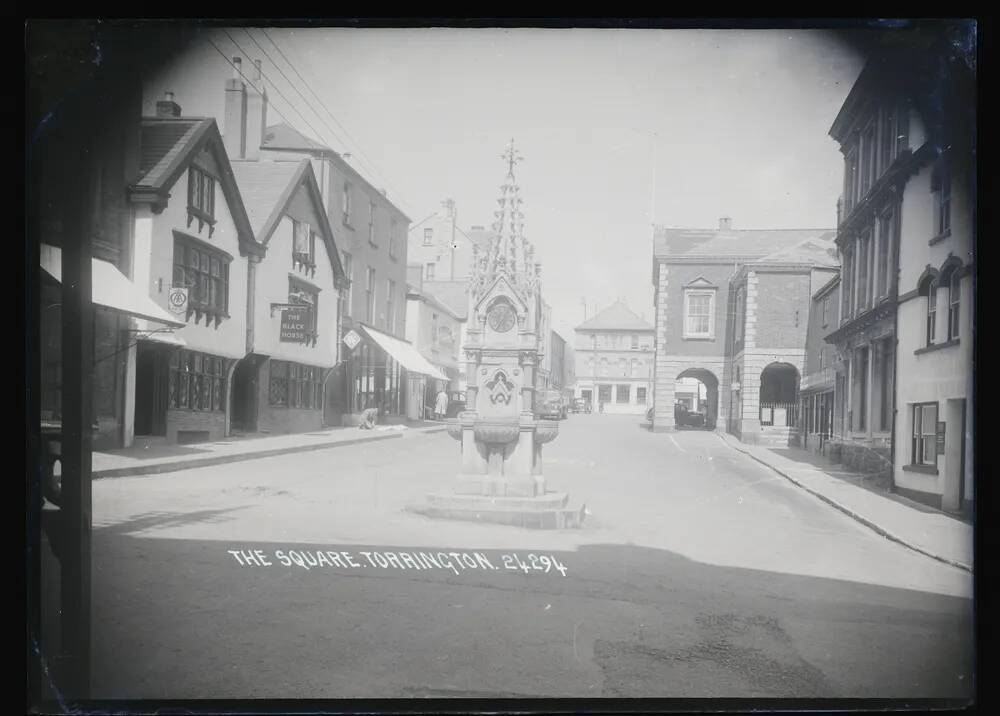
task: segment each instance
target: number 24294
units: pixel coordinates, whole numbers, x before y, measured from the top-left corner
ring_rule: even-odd
[[[566,576],[566,567],[555,556],[528,554],[527,558],[530,565],[521,560],[517,553],[501,555],[505,569],[515,570],[519,569],[526,573],[533,570],[538,571],[549,572],[553,569],[559,571],[562,576]]]

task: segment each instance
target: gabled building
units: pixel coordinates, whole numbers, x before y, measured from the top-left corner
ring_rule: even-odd
[[[407,339],[435,370],[435,374],[414,373],[411,378],[411,399],[407,404],[407,417],[414,419],[425,417],[425,406],[434,406],[436,394],[441,390],[452,392],[464,389],[460,384],[460,376],[464,373],[460,354],[461,340],[464,330],[464,318],[423,287],[417,268],[407,289]]]
[[[182,116],[180,107],[171,96],[157,103],[158,116],[142,120],[140,179],[129,188],[129,198],[135,209],[132,266],[135,282],[147,290],[151,299],[183,322],[183,327],[168,333],[139,320],[133,326],[137,340],[127,354],[125,418],[125,446],[131,445],[136,437],[149,441],[192,442],[221,439],[229,434],[231,414],[231,385],[233,370],[246,351],[248,278],[251,263],[264,253],[256,241],[215,119]]]
[[[627,414],[643,414],[647,411],[653,385],[654,343],[654,327],[632,311],[623,302],[616,302],[574,329],[576,335],[574,348],[576,387],[575,396],[590,402],[595,412]]]
[[[247,205],[254,233],[267,254],[251,265],[245,356],[235,370],[233,380],[233,427],[240,432],[307,432],[338,421],[332,420],[334,392],[328,381],[340,355],[340,289],[347,284],[332,230],[327,219],[316,178],[309,160],[295,162],[235,161],[232,166]]]
[[[969,510],[973,495],[972,470],[974,203],[974,79],[961,58],[950,59],[953,50],[945,46],[888,52],[866,65],[829,130],[845,157],[844,192],[838,205],[838,242],[843,258],[840,326],[826,338],[838,349],[838,385],[843,383],[844,461],[859,470],[884,472],[897,491],[947,511]]]
[[[653,278],[656,313],[654,431],[673,430],[676,381],[692,377],[705,385],[706,424],[712,426],[722,419],[728,431],[748,442],[767,441],[788,444],[795,421],[798,401],[797,392],[805,348],[806,315],[811,294],[837,267],[832,229],[736,230],[730,218],[721,218],[717,229],[657,228],[654,235]]]

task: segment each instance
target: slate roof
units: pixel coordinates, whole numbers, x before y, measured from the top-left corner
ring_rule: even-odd
[[[653,331],[654,327],[637,315],[625,304],[618,301],[575,328],[576,331],[595,330],[618,330]]]
[[[433,295],[436,299],[452,310],[459,319],[466,320],[468,312],[469,289],[467,280],[458,280],[454,281],[422,281],[422,292]]]
[[[332,149],[308,137],[292,127],[284,123],[268,126],[265,130],[264,139],[260,147],[273,150],[284,149],[297,151],[326,152],[337,154]]]
[[[839,267],[840,261],[836,246],[832,240],[814,239],[808,239],[758,259],[755,263],[781,263],[806,264],[814,266]]]
[[[690,229],[657,227],[654,236],[654,256],[664,258],[683,256],[696,257],[728,257],[732,256],[762,258],[790,248],[808,240],[831,243],[837,232],[831,229],[781,229],[747,230]]]
[[[214,118],[186,117],[145,117],[141,120],[139,180],[129,188],[130,194],[160,197],[154,202],[164,207],[170,197],[169,190],[188,167],[192,158],[204,148],[213,154],[220,174],[218,178],[238,232],[241,245],[246,251],[259,251],[242,196],[237,186],[221,135]]]
[[[234,161],[232,165],[237,184],[247,206],[251,225],[258,242],[266,245],[292,197],[300,186],[304,183],[314,202],[321,222],[317,229],[324,242],[336,281],[342,279],[345,275],[332,230],[322,200],[319,188],[309,158],[304,158],[298,161]]]

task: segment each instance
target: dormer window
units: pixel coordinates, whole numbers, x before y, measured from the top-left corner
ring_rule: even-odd
[[[196,217],[199,223],[198,231],[200,231],[206,223],[209,227],[209,237],[211,237],[215,222],[214,208],[215,190],[215,179],[203,170],[193,166],[189,169],[188,186],[188,227]]]
[[[303,268],[313,276],[315,272],[315,235],[311,230],[311,225],[307,222],[293,220],[293,243],[292,252],[293,264],[295,268]]]

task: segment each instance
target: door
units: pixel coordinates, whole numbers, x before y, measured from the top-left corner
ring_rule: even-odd
[[[251,355],[239,360],[233,375],[231,426],[233,430],[244,432],[257,432],[257,397],[259,364]]]
[[[141,340],[136,347],[136,384],[134,434],[141,436],[166,436],[166,418],[169,384],[169,349]]]

